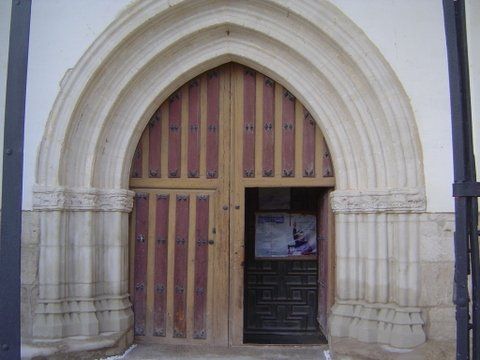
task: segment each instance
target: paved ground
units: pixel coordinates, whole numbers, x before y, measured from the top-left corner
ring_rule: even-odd
[[[328,350],[328,346],[290,346],[286,347],[280,346],[247,346],[228,348],[215,348],[215,349],[196,346],[171,346],[147,344],[139,344],[122,356],[108,358],[108,360],[151,360],[155,359],[176,360],[184,360],[188,359],[197,360],[225,359],[234,360],[250,360],[255,359],[270,360],[310,360],[314,359],[329,360],[324,354],[324,350]]]

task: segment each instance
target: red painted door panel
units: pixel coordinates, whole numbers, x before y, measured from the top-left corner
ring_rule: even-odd
[[[194,326],[193,337],[196,339],[205,339],[207,336],[206,321],[206,306],[208,278],[208,248],[209,244],[208,235],[209,213],[209,195],[199,194],[196,198],[196,218],[195,241],[195,266],[194,289]]]
[[[176,214],[175,237],[174,279],[174,325],[173,336],[182,338],[186,337],[186,319],[187,271],[188,249],[189,212],[189,203],[190,199],[188,195],[178,194],[176,197]]]
[[[147,286],[146,282],[147,262],[147,248],[148,226],[149,194],[145,193],[137,193],[135,197],[135,205],[136,209],[135,216],[135,264],[134,287],[134,311],[135,315],[134,320],[134,329],[135,335],[145,335],[146,329],[146,298]]]
[[[153,327],[153,336],[166,336],[166,321],[167,299],[168,260],[168,229],[169,207],[169,202],[170,198],[169,194],[157,194],[156,199],[155,234],[155,254],[154,277],[154,304]]]

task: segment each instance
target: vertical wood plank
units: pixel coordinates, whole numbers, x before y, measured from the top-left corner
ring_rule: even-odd
[[[200,84],[199,79],[195,79],[190,82],[188,92],[189,92],[188,111],[189,122],[188,131],[188,163],[187,176],[191,178],[195,178],[199,177],[200,147]]]
[[[219,141],[219,94],[220,72],[218,69],[210,71],[207,75],[207,137],[206,152],[207,174],[207,178],[218,178],[218,163]]]
[[[243,229],[244,197],[244,189],[242,181],[243,177],[242,159],[243,141],[243,130],[244,90],[243,83],[244,71],[242,66],[235,65],[233,75],[232,98],[233,102],[232,113],[232,120],[234,123],[232,150],[233,155],[230,175],[231,177],[229,188],[231,202],[243,210],[226,212],[220,209],[225,226],[229,228],[229,232],[230,246],[224,250],[230,252],[229,261],[228,265],[230,270],[229,283],[229,323],[228,340],[230,345],[241,345],[243,337],[243,269],[241,265],[243,260],[244,252],[243,245],[244,233]],[[218,242],[222,241],[221,233],[218,238]],[[222,258],[222,254],[219,252],[218,257]]]
[[[243,79],[244,84],[243,89],[244,106],[243,111],[243,123],[244,127],[243,131],[244,135],[243,144],[243,177],[255,177],[255,117],[256,95],[256,81],[255,72],[250,69],[245,69]]]
[[[182,86],[180,91],[181,95],[181,103],[182,101],[181,110],[181,127],[180,125],[181,133],[181,146],[180,169],[180,177],[187,178],[188,176],[187,170],[188,168],[188,146],[189,124],[189,104],[188,85]]]
[[[181,169],[181,125],[182,105],[181,92],[179,91],[169,98],[169,129],[168,152],[168,177],[172,178],[176,178],[180,177]]]
[[[262,176],[263,170],[262,156],[263,152],[263,97],[264,77],[260,73],[256,78],[256,94],[255,127],[255,172],[256,176]]]
[[[148,178],[149,160],[148,151],[149,153],[149,132],[148,125],[144,130],[140,141],[142,148],[142,178]]]
[[[135,234],[136,228],[135,230],[136,218],[136,206],[133,206],[129,221],[129,265],[130,263],[129,270],[129,293],[134,295],[135,291],[135,247],[136,243],[134,239],[135,239]],[[133,295],[131,301],[134,308],[134,298]]]
[[[160,146],[160,173],[163,178],[168,177],[168,166],[169,132],[169,107],[168,100],[161,105],[160,110],[161,118],[164,121],[160,121],[160,124],[162,136],[162,140]]]
[[[149,161],[149,177],[157,178],[161,177],[160,167],[161,155],[161,127],[161,112],[159,108],[152,117],[149,123],[148,130],[149,128],[149,149],[148,153]]]
[[[188,244],[187,249],[187,273],[186,312],[186,337],[193,340],[194,307],[194,293],[195,259],[196,243],[195,239],[196,217],[196,192],[190,193],[189,214]]]
[[[136,216],[135,223],[135,248],[134,271],[134,334],[140,336],[144,336],[146,328],[146,295],[147,249],[148,225],[149,197],[148,193],[137,193],[135,197]]]
[[[315,136],[315,154],[316,152],[315,161],[315,175],[318,179],[318,177],[322,177],[323,159],[324,145],[324,141],[323,136],[320,130],[317,130]]]
[[[148,211],[148,223],[147,252],[146,291],[146,335],[148,336],[153,333],[154,289],[154,285],[155,245],[155,225],[156,203],[156,195],[149,192]]]
[[[274,120],[275,118],[274,125],[274,169],[275,177],[277,178],[281,177],[282,173],[282,153],[283,135],[282,118],[283,96],[283,87],[276,83],[274,91]]]
[[[173,337],[180,338],[186,338],[186,317],[187,271],[189,222],[189,195],[179,194],[176,197],[176,213],[175,236],[175,252],[174,275],[174,326]]]
[[[282,105],[282,177],[295,177],[295,102],[295,97],[288,91],[284,88],[283,92]]]
[[[198,339],[207,339],[206,318],[206,310],[208,271],[208,239],[209,209],[209,195],[197,195],[196,209],[195,248],[195,269],[194,292],[194,327],[193,338]]]
[[[169,194],[157,194],[156,199],[155,232],[155,250],[154,293],[153,336],[166,336],[166,320],[167,298],[168,255],[168,228],[169,206]]]
[[[262,177],[271,177],[275,175],[274,160],[275,132],[275,121],[274,117],[275,107],[275,83],[267,77],[264,77],[263,96],[263,149],[262,160],[263,166]]]
[[[330,154],[328,147],[325,141],[324,142],[323,164],[323,169],[322,174],[323,172],[323,177],[332,177],[334,176],[334,172]]]
[[[294,173],[296,179],[302,178],[303,172],[303,158],[302,160],[303,152],[303,145],[304,123],[304,118],[303,105],[295,98],[295,106],[294,110],[295,114],[295,123],[294,127],[295,131],[294,139],[295,137],[294,154]]]
[[[328,222],[329,218],[329,206],[328,202],[329,192],[325,191],[318,199],[317,214],[317,236],[318,262],[318,322],[321,329],[324,334],[328,333],[327,325],[328,309],[328,290],[329,268],[329,252],[328,245],[329,233],[328,235],[329,226]]]
[[[224,346],[228,345],[228,324],[229,296],[225,296],[229,291],[229,243],[230,239],[229,232],[229,213],[221,208],[230,202],[230,179],[233,170],[231,165],[234,154],[234,146],[232,138],[233,124],[233,106],[232,89],[234,85],[234,64],[228,64],[223,67],[224,69],[221,86],[221,100],[220,113],[222,125],[220,135],[221,143],[219,185],[215,194],[210,197],[209,233],[215,244],[209,251],[209,276],[212,281],[208,281],[207,300],[207,309],[208,325],[211,330],[208,334],[209,343],[216,345]]]
[[[199,169],[201,178],[206,178],[206,161],[207,125],[207,82],[206,75],[202,75],[199,79],[200,83],[200,151],[200,162]]]
[[[142,144],[141,140],[138,144],[134,154],[132,165],[131,173],[131,177],[134,178],[141,178],[143,174],[142,173],[142,159],[143,153],[142,148]]]
[[[313,118],[309,112],[304,108],[303,111],[304,115],[303,132],[303,177],[315,177],[315,140],[316,124]]]
[[[175,252],[176,248],[175,244],[176,226],[168,226],[168,237],[167,244],[168,259],[173,259],[173,261],[168,261],[167,272],[169,275],[167,283],[167,314],[166,335],[169,339],[173,337],[174,319],[174,304],[175,286],[174,281]],[[174,190],[168,192],[171,200],[169,203],[169,214],[168,218],[169,224],[176,224],[176,209],[177,203],[176,198],[177,192]]]

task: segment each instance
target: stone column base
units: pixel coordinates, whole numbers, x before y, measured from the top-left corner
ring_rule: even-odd
[[[54,340],[22,339],[21,352],[21,356],[22,360],[33,359],[46,359],[53,360],[76,359],[97,359],[122,354],[134,341],[133,328],[126,331],[111,333],[112,332],[101,333],[94,336],[78,337],[68,337]]]
[[[35,319],[33,325],[33,337],[37,339],[59,339],[74,336],[94,336],[104,332],[123,332],[131,328],[133,324],[133,314],[129,300],[128,295],[120,296],[103,297],[92,299],[67,299],[54,301],[48,300],[39,301],[36,310]]]
[[[426,336],[423,328],[424,322],[421,316],[421,310],[418,308],[412,308],[402,307],[395,304],[372,304],[356,301],[337,301],[332,308],[332,313],[330,319],[330,333],[332,337],[347,337],[370,343],[377,343],[384,344],[400,348],[411,348],[420,345],[426,341]]]

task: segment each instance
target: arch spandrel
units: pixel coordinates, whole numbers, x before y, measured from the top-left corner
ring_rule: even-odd
[[[104,237],[124,246],[127,215],[131,208],[131,193],[127,191],[129,168],[136,144],[150,116],[172,91],[196,75],[228,61],[238,62],[258,70],[292,91],[316,119],[329,146],[335,168],[337,188],[332,197],[332,208],[338,214],[337,243],[348,248],[357,236],[370,236],[388,255],[388,234],[400,227],[399,234],[414,233],[417,213],[425,210],[423,169],[420,144],[415,121],[408,99],[398,79],[378,50],[354,23],[327,1],[292,2],[284,0],[270,0],[254,2],[225,1],[167,1],[147,0],[132,4],[105,31],[86,52],[68,78],[54,105],[40,149],[37,167],[37,186],[34,190],[34,209],[42,212],[52,237],[41,239],[41,246],[79,240],[63,227],[87,227],[91,242]],[[342,273],[353,261],[360,264],[366,259],[358,251],[352,261],[337,253],[338,271],[337,276],[338,302],[332,320],[335,337],[356,333],[355,305],[366,313],[360,318],[375,322],[373,312],[390,311],[394,319],[405,310],[411,322],[392,320],[393,333],[406,332],[400,342],[382,332],[380,325],[371,338],[363,340],[407,347],[422,342],[425,336],[416,306],[417,282],[417,265],[410,266],[408,275],[390,268],[399,277],[387,295],[370,294],[361,289],[376,287],[360,274]],[[74,335],[96,335],[95,331],[115,331],[128,329],[130,316],[125,306],[120,315],[113,310],[110,320],[96,314],[89,318],[93,325],[87,330],[78,331],[63,318],[68,334],[60,325],[53,332],[47,322],[52,296],[40,297],[35,333],[40,336],[59,337]],[[114,293],[98,293],[83,305],[88,309],[96,308],[97,296],[105,300],[102,309],[109,309],[109,296],[125,299],[126,289],[119,286]],[[56,286],[50,282],[48,272],[39,271],[40,294]],[[352,228],[364,229],[367,221],[386,230],[352,236]],[[122,266],[104,270],[110,278],[124,278]],[[53,299],[67,309],[78,307],[70,297]],[[63,272],[61,255],[55,260],[40,257],[40,263],[59,261],[54,271]],[[96,219],[110,219],[104,222],[77,215],[78,211],[97,214]],[[67,221],[50,216],[57,210],[65,211]],[[93,246],[84,256],[95,258],[99,250]],[[371,266],[382,268],[386,259],[380,258]],[[73,271],[85,272],[85,282],[94,271],[78,269]],[[416,265],[417,253],[413,252],[407,260]],[[395,214],[402,214],[401,221],[396,221]],[[122,255],[112,261],[122,262]]]

